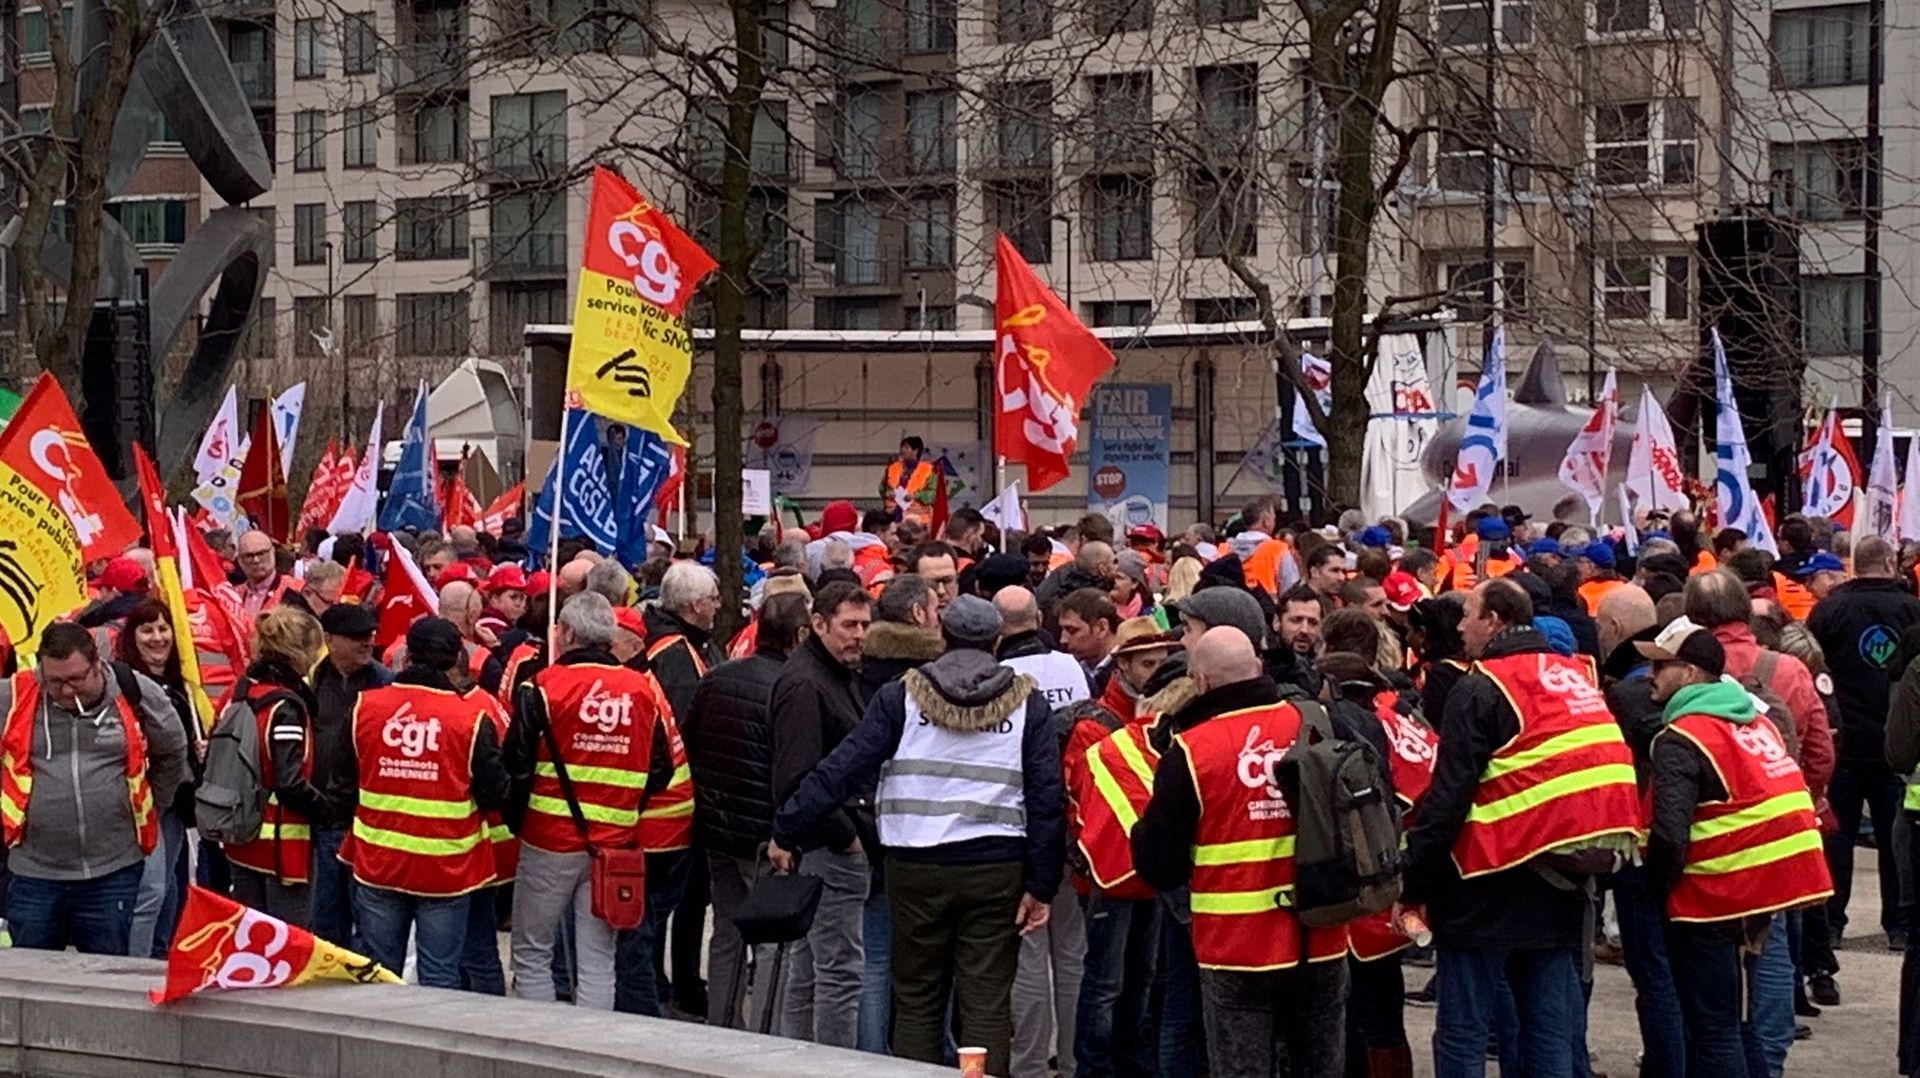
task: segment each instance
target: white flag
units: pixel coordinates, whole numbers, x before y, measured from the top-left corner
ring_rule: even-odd
[[[1005,531],[1014,530],[1024,531],[1026,525],[1018,494],[1018,480],[1012,480],[994,500],[981,507],[980,511],[983,518]]]
[[[1331,387],[1331,366],[1328,360],[1315,356],[1302,350],[1300,363],[1304,380],[1319,400],[1323,414],[1329,412],[1332,406]],[[1296,391],[1293,404],[1293,427],[1295,440],[1325,448],[1327,444],[1323,435],[1314,424],[1302,394]]]
[[[1868,515],[1864,521],[1864,532],[1895,542],[1899,541],[1898,496],[1898,465],[1894,460],[1891,399],[1883,400],[1873,459],[1870,469],[1867,490]]]
[[[198,483],[205,484],[230,463],[243,458],[239,444],[244,435],[239,426],[236,386],[230,385],[224,400],[212,419],[199,444],[194,460],[195,477]]]
[[[1639,531],[1635,523],[1626,487],[1615,487],[1624,527],[1625,552],[1630,556],[1637,556],[1640,546]]]
[[[1688,507],[1675,439],[1667,414],[1650,387],[1644,387],[1624,487],[1639,506],[1648,511],[1676,512]]]
[[[271,404],[273,428],[282,454],[282,475],[291,475],[297,434],[303,409],[306,383],[300,382],[280,394]]]
[[[384,402],[380,402],[372,423],[367,451],[360,460],[351,485],[327,526],[328,531],[336,534],[344,532],[363,532],[372,527],[375,519],[378,499],[377,480],[383,444],[381,432]]]
[[[1900,503],[1899,520],[1900,538],[1902,542],[1920,541],[1920,433],[1910,437],[1905,468],[1905,481]]]
[[[1616,371],[1609,368],[1593,415],[1569,445],[1558,472],[1560,481],[1587,501],[1593,522],[1599,523],[1606,488],[1619,404]]]
[[[1716,480],[1715,485],[1717,513],[1722,526],[1736,528],[1744,532],[1754,546],[1778,557],[1778,548],[1750,480],[1751,457],[1734,394],[1725,349],[1715,328],[1711,332],[1717,409],[1715,433]]]
[[[1504,350],[1504,327],[1497,327],[1492,338],[1476,394],[1476,399],[1457,452],[1456,466],[1446,495],[1454,511],[1464,514],[1486,501],[1495,475],[1507,453],[1507,386]]]

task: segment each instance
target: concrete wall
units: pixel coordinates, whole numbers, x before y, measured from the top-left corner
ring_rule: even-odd
[[[950,1071],[878,1056],[686,1024],[407,986],[338,985],[217,993],[162,1007],[151,1006],[145,993],[163,983],[163,963],[155,960],[94,957],[12,949],[0,954],[0,1074],[86,1078],[210,1078],[238,1074],[270,1078],[509,1078],[565,1078],[569,1076],[784,1078],[829,1073],[838,1078],[930,1078]]]

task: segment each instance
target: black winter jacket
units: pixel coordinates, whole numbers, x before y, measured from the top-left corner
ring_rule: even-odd
[[[854,689],[853,670],[836,660],[815,637],[811,636],[789,657],[774,686],[770,706],[775,719],[772,736],[772,788],[775,804],[785,802],[814,768],[833,751],[861,721],[862,710]],[[876,847],[872,802],[872,781],[852,791],[841,811],[823,815],[812,830],[800,837],[806,848],[823,848],[845,853],[857,837],[869,849]]]
[[[1886,724],[1893,682],[1902,672],[1892,667],[1907,628],[1920,623],[1920,600],[1907,592],[1900,581],[1888,578],[1858,578],[1839,585],[1815,606],[1806,625],[1821,645],[1841,709],[1835,729],[1839,761],[1883,764]]]
[[[880,688],[901,678],[906,673],[938,658],[944,652],[944,643],[938,630],[903,623],[876,621],[870,627],[863,646],[861,662],[854,672],[854,691],[862,713]]]
[[[1579,946],[1587,900],[1583,892],[1558,889],[1526,865],[1462,881],[1453,862],[1452,851],[1491,755],[1520,732],[1518,716],[1498,685],[1484,673],[1468,673],[1451,689],[1438,724],[1440,746],[1433,779],[1407,840],[1406,902],[1427,904],[1428,918],[1440,945],[1458,948],[1527,948]],[[1552,650],[1538,631],[1523,627],[1490,640],[1482,657],[1487,659]]]
[[[718,665],[722,658],[712,644],[710,632],[692,625],[662,607],[656,606],[645,610],[644,617],[647,633],[646,643],[649,650],[664,637],[678,635],[685,643],[669,647],[648,662],[671,706],[677,723],[683,727],[695,721],[691,703],[703,669],[709,670]]]
[[[357,766],[352,727],[353,712],[362,692],[388,685],[395,680],[395,673],[376,659],[350,677],[343,677],[331,662],[324,659],[314,667],[310,680],[316,703],[312,721],[313,784],[329,799],[335,827],[350,823],[357,801]]]
[[[749,860],[757,855],[758,846],[771,837],[775,803],[773,799],[773,727],[771,705],[775,684],[786,662],[785,653],[766,647],[750,656],[720,664],[701,681],[691,706],[700,719],[685,730],[686,750],[696,790],[695,842],[716,853]]]

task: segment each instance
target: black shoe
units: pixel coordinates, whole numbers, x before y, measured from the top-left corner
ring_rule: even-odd
[[[1813,1031],[1810,1026],[1803,1024],[1796,1024],[1794,1028],[1794,1040],[1799,1041],[1811,1039],[1813,1035]]]
[[[1887,947],[1890,952],[1899,953],[1906,949],[1908,936],[1907,930],[1898,929],[1887,931]]]
[[[1815,1005],[1808,999],[1803,990],[1797,989],[1795,995],[1794,1012],[1797,1017],[1803,1017],[1807,1018],[1818,1017],[1822,1014],[1821,1008]]]
[[[1842,1001],[1832,974],[1815,974],[1809,978],[1807,987],[1808,993],[1814,1002],[1824,1007],[1838,1007]]]
[[[1415,1006],[1433,1006],[1438,1001],[1434,989],[1434,982],[1431,978],[1419,989],[1403,993],[1407,1004]]]

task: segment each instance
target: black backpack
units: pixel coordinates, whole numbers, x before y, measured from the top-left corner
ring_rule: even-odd
[[[1401,822],[1398,806],[1381,779],[1381,762],[1373,745],[1336,727],[1326,707],[1314,700],[1292,699],[1301,716],[1301,728],[1294,744],[1274,766],[1275,777],[1295,821],[1293,913],[1309,928],[1343,924],[1391,908],[1401,895]]]

